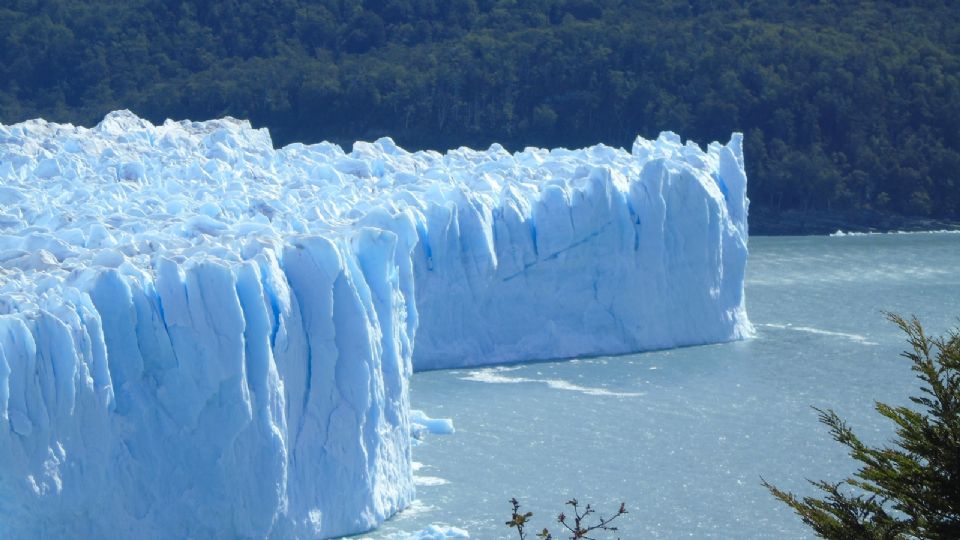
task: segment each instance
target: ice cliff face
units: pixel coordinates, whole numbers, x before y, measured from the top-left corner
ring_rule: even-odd
[[[335,536],[370,528],[410,502],[413,496],[408,380],[412,370],[633,351],[741,338],[751,332],[742,300],[747,237],[745,183],[739,134],[726,146],[711,144],[706,153],[668,133],[656,141],[637,140],[631,153],[602,146],[577,151],[532,149],[513,155],[501,149],[407,153],[388,140],[356,144],[349,154],[327,143],[274,150],[267,132],[233,120],[152,124],[120,111],[91,129],[33,121],[0,128],[0,537],[243,537],[310,538]]]
[[[577,151],[529,149],[515,157],[497,149],[486,152],[457,151],[447,155],[448,162],[456,163],[465,185],[441,185],[439,194],[422,200],[417,207],[418,241],[413,258],[419,326],[414,347],[414,364],[417,370],[586,355],[614,354],[743,338],[750,330],[743,303],[743,282],[747,251],[746,198],[740,135],[735,135],[729,146],[711,145],[705,154],[696,145],[682,146],[678,137],[667,132],[654,142],[638,139],[631,153],[602,146]]]

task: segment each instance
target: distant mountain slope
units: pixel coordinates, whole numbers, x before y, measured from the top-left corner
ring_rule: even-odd
[[[524,145],[579,146],[598,141],[627,147],[638,133],[650,136],[668,128],[700,141],[726,138],[731,131],[744,131],[753,208],[774,217],[782,211],[897,214],[960,220],[960,11],[952,1],[854,2],[635,0],[278,0],[268,1],[218,0],[7,0],[0,9],[0,121],[7,124],[33,117],[91,125],[111,109],[128,108],[156,122],[168,117],[203,119],[232,114],[271,128],[277,145],[297,141],[347,141],[389,134],[406,147],[484,146],[496,140],[515,150]]]

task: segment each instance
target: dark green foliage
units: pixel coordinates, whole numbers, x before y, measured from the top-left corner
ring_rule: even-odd
[[[912,350],[905,353],[922,384],[922,395],[910,398],[918,408],[896,407],[877,402],[876,411],[896,424],[896,436],[891,447],[872,447],[863,443],[834,411],[820,411],[820,420],[829,427],[834,439],[848,448],[851,456],[862,464],[855,476],[840,483],[812,482],[825,494],[825,498],[805,497],[800,499],[765,482],[765,486],[778,498],[792,507],[819,536],[830,539],[903,539],[914,538],[948,540],[960,539],[960,331],[954,331],[944,338],[932,338],[926,335],[917,319],[906,320],[894,315],[889,316],[907,334]]]
[[[327,139],[342,142],[388,135],[409,148],[485,146],[497,140],[508,146],[578,146],[599,142],[628,147],[637,133],[650,137],[667,128],[701,142],[726,138],[732,130],[744,131],[751,198],[757,211],[880,211],[960,220],[960,10],[951,0],[869,1],[509,0],[7,0],[0,7],[0,122],[11,123],[36,116],[90,125],[112,109],[126,107],[158,123],[168,117],[202,119],[230,114],[270,127],[276,144]]]

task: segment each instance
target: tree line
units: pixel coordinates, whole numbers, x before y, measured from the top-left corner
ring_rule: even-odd
[[[497,141],[514,150],[527,146],[582,146],[599,142],[628,148],[637,133],[650,138],[667,129],[702,143],[743,131],[753,209],[772,212],[791,210],[838,212],[859,209],[960,220],[960,10],[949,0],[888,1],[692,0],[7,0],[0,8],[0,121],[7,124],[36,117],[91,126],[112,109],[127,108],[150,120],[235,116],[270,128],[275,144],[329,140],[342,143],[388,135],[409,149],[485,146]]]

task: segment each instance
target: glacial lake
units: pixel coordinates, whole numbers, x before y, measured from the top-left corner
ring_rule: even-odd
[[[837,410],[868,443],[888,441],[893,429],[872,409],[876,400],[903,405],[918,386],[907,361],[898,354],[907,347],[901,332],[884,318],[883,311],[918,315],[930,334],[940,334],[960,321],[960,233],[920,233],[825,237],[752,237],[746,290],[748,311],[757,336],[747,341],[614,357],[416,374],[412,382],[412,406],[432,416],[453,418],[457,433],[448,436],[430,435],[415,450],[418,502],[364,538],[402,538],[433,523],[461,527],[477,539],[517,538],[503,523],[510,517],[508,499],[515,496],[533,515],[532,529],[549,526],[556,536],[555,516],[573,496],[609,513],[623,500],[630,513],[619,520],[620,538],[812,538],[797,516],[761,487],[761,478],[802,495],[815,493],[804,479],[839,480],[855,470],[855,463],[818,422],[812,406]]]

